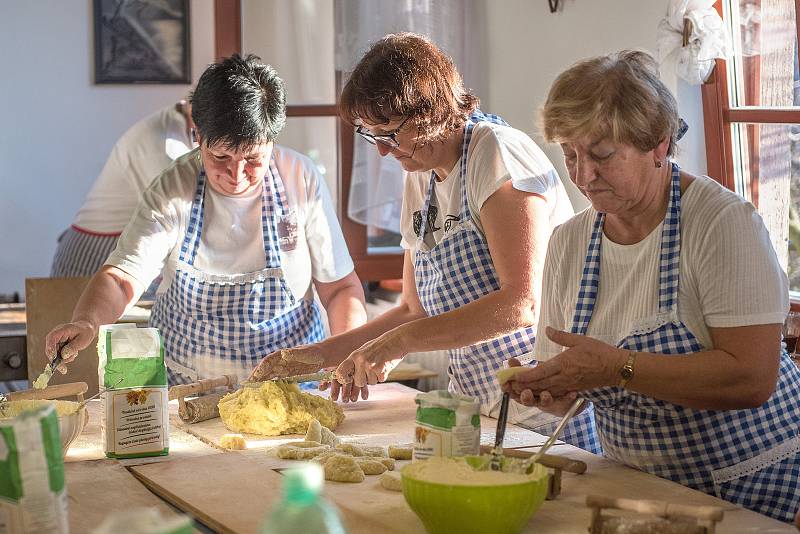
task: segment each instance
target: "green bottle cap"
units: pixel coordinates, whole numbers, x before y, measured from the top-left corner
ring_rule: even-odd
[[[316,501],[322,489],[324,482],[324,474],[322,466],[316,463],[309,462],[299,467],[288,469],[283,471],[283,479],[284,497],[286,501],[301,504],[307,504]]]

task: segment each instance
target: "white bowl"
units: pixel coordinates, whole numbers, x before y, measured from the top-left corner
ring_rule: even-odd
[[[79,403],[71,401],[39,400],[12,400],[7,403],[4,411],[6,417],[14,417],[22,412],[51,404],[55,404],[58,416],[60,435],[62,446],[62,452],[65,456],[70,445],[84,429],[88,421],[88,414],[86,406],[82,406],[77,412],[75,409]]]

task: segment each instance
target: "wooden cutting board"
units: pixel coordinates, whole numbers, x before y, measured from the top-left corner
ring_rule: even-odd
[[[276,470],[298,463],[251,453],[229,453],[218,455],[183,459],[179,462],[134,466],[129,469],[150,490],[182,510],[186,511],[218,533],[256,533],[267,514],[280,497],[281,476]],[[409,534],[425,532],[420,521],[406,505],[401,493],[384,490],[379,486],[377,477],[373,476],[361,483],[355,484],[326,482],[325,495],[338,507],[347,532],[351,534]]]
[[[360,400],[355,403],[341,403],[346,419],[335,431],[338,436],[348,441],[355,441],[378,446],[402,443],[412,443],[414,434],[416,407],[414,400],[419,391],[397,383],[384,383],[370,388],[369,400]],[[171,422],[185,431],[218,448],[221,435],[231,432],[219,418],[192,424],[186,424],[176,417]],[[547,438],[539,434],[510,424],[506,431],[504,444],[508,448],[533,447],[541,445]],[[273,445],[295,440],[302,436],[292,435],[272,437],[244,434],[249,449]],[[493,444],[496,427],[496,420],[486,417],[481,417],[481,443]],[[327,391],[318,394],[327,395]]]
[[[111,510],[119,510],[123,501],[125,507],[156,507],[163,516],[172,517],[177,513],[159,498],[145,488],[123,467],[118,462],[100,460],[65,464],[65,473],[68,495],[68,512],[70,531],[76,533],[89,533],[104,520]]]

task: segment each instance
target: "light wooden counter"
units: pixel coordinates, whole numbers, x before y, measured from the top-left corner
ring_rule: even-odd
[[[268,446],[301,438],[297,436],[274,437],[247,436],[249,449],[245,451],[222,451],[217,447],[219,437],[227,431],[219,419],[192,425],[187,425],[172,417],[170,457],[146,461],[128,461],[128,471],[154,493],[218,532],[254,533],[280,493],[280,470],[296,463],[271,457],[265,452]],[[592,493],[615,497],[652,498],[688,504],[710,504],[726,507],[725,519],[718,531],[727,533],[774,532],[797,533],[792,527],[676,484],[623,466],[567,445],[557,445],[550,452],[586,461],[590,469],[583,475],[563,474],[561,495],[557,500],[545,502],[527,526],[525,533],[586,532],[589,524],[589,511],[584,504],[585,495]],[[416,391],[397,384],[384,384],[371,389],[370,400],[343,405],[346,418],[336,432],[342,439],[378,445],[410,442],[413,435]],[[376,477],[368,477],[361,484],[326,483],[325,495],[338,506],[349,533],[424,533],[423,525],[405,503],[402,494],[381,488]],[[71,490],[79,485],[77,472],[104,464],[120,465],[112,460],[87,461],[102,455],[97,417],[93,413],[90,425],[79,439],[81,446],[68,453],[68,485]],[[533,450],[545,440],[543,436],[518,427],[509,427],[506,436],[508,446]],[[89,504],[84,500],[70,498],[70,516],[87,514]],[[494,420],[482,418],[482,443],[493,443]]]

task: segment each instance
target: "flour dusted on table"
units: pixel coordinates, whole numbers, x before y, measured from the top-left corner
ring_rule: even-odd
[[[106,456],[113,458],[124,458],[166,455],[169,449],[167,374],[161,336],[156,328],[137,328],[132,324],[101,325],[98,340],[98,357],[99,385],[108,389],[101,397],[103,417],[101,424]]]

